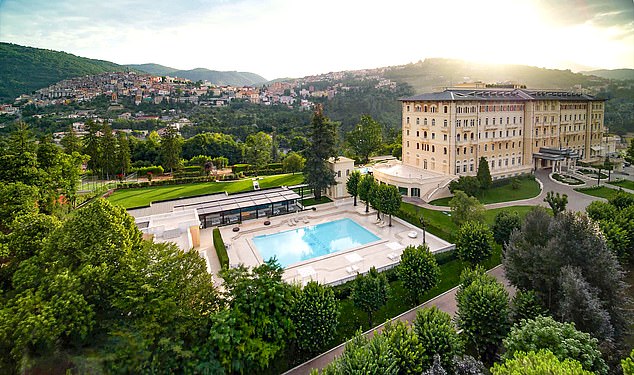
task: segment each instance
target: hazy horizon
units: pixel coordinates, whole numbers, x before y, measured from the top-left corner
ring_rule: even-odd
[[[384,2],[336,2],[331,0],[294,2],[283,0],[262,1],[252,0],[199,0],[179,4],[168,0],[145,1],[113,0],[106,2],[90,0],[79,3],[68,0],[51,2],[47,0],[0,0],[0,41],[66,52],[89,58],[111,61],[122,65],[155,63],[181,70],[200,68],[221,71],[255,72],[268,80],[289,77],[300,77],[347,70],[367,69],[412,63],[429,58],[447,58],[483,63],[527,65],[555,69],[584,70],[634,68],[634,3],[630,0],[580,0],[551,2],[544,0],[493,0],[478,2],[459,0],[443,2],[419,2],[396,0],[386,7]]]

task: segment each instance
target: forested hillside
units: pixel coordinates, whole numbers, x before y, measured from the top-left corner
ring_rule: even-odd
[[[0,43],[0,102],[12,101],[20,95],[45,87],[62,80],[74,77],[113,71],[124,71],[129,68],[111,62],[80,57],[68,53],[29,47],[8,43]]]
[[[592,75],[608,79],[623,80],[634,80],[634,69],[617,69],[609,70],[601,69],[603,70],[584,71],[579,73],[586,75]]]
[[[580,84],[585,87],[591,86],[598,82],[596,77],[588,76],[566,70],[548,69],[522,65],[502,65],[480,64],[459,60],[435,58],[393,68],[385,74],[386,78],[411,85],[416,92],[430,91],[442,86],[449,86],[464,82],[479,81],[491,83],[510,81],[523,84],[530,88],[555,88],[568,89]]]

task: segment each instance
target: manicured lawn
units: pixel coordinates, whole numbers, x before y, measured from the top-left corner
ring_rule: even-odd
[[[593,196],[608,199],[612,198],[617,192],[618,190],[601,186],[600,187],[580,188],[575,190],[582,193]]]
[[[318,200],[312,198],[304,199],[301,204],[305,207],[328,203],[332,202],[332,200],[331,199],[327,197],[322,195],[320,199]]]
[[[608,182],[609,184],[621,187],[632,190],[634,190],[634,181],[628,180],[622,180],[620,181],[612,182]]]
[[[195,196],[222,192],[233,193],[249,191],[253,191],[253,182],[250,178],[236,181],[198,183],[149,187],[117,190],[108,198],[111,203],[122,206],[127,209],[130,208],[147,206],[151,202],[179,198],[183,198]],[[303,182],[303,174],[285,174],[283,175],[263,176],[259,182],[261,188],[267,188],[279,186],[286,186],[299,184]]]
[[[493,187],[484,191],[477,197],[480,202],[484,204],[503,202],[526,199],[535,197],[540,194],[539,184],[534,179],[520,179],[520,186],[517,190],[513,190],[510,183],[499,187]],[[451,197],[447,197],[431,201],[430,204],[440,206],[448,206],[451,199]]]
[[[415,217],[423,217],[426,222],[427,231],[450,242],[455,242],[454,236],[458,229],[454,222],[451,220],[450,211],[437,211],[427,209],[407,203],[401,203],[401,209],[415,215]],[[485,210],[485,217],[487,224],[492,225],[496,214],[501,211],[518,212],[522,218],[535,206],[513,206],[507,207]],[[413,224],[420,227],[420,224],[415,222]]]

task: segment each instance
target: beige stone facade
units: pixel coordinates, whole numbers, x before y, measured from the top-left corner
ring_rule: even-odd
[[[341,156],[339,156],[336,161],[334,158],[329,158],[328,163],[329,167],[332,171],[334,173],[336,184],[331,186],[326,189],[326,195],[332,199],[338,199],[351,196],[347,193],[346,182],[348,177],[354,170],[354,160]]]
[[[539,151],[545,148],[561,150],[568,149],[584,161],[597,159],[600,155],[604,124],[604,102],[589,95],[552,90],[536,90],[516,88],[484,88],[480,85],[472,88],[461,87],[402,99],[402,166],[442,175],[448,181],[459,176],[476,174],[480,157],[485,157],[489,163],[492,178],[504,178],[530,172],[535,169],[555,166],[559,162]],[[394,184],[397,178],[379,170],[378,174],[382,182]],[[429,190],[412,192],[410,187],[407,195],[424,196]],[[443,184],[433,181],[438,186]]]

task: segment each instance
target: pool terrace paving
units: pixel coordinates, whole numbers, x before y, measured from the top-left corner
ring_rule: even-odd
[[[423,235],[420,229],[393,216],[391,228],[387,225],[377,225],[376,211],[365,213],[365,205],[353,206],[352,199],[317,206],[315,211],[310,210],[266,219],[251,220],[238,225],[225,226],[220,229],[223,240],[228,245],[227,250],[231,265],[243,264],[248,267],[256,267],[264,262],[251,238],[261,235],[277,233],[346,218],[350,218],[380,238],[379,240],[365,245],[303,261],[291,265],[286,268],[283,277],[286,282],[304,284],[311,280],[325,284],[336,285],[354,279],[358,273],[366,273],[373,266],[380,270],[392,268],[400,262],[400,256],[404,248],[410,245],[422,245]],[[432,252],[440,252],[454,249],[454,245],[428,233],[424,237]],[[390,220],[387,215],[381,219],[386,223]],[[412,231],[416,233],[416,238],[410,237]],[[241,229],[237,232],[233,231],[234,226]],[[269,221],[271,225],[264,225],[264,221]],[[294,221],[298,224],[288,225]]]

